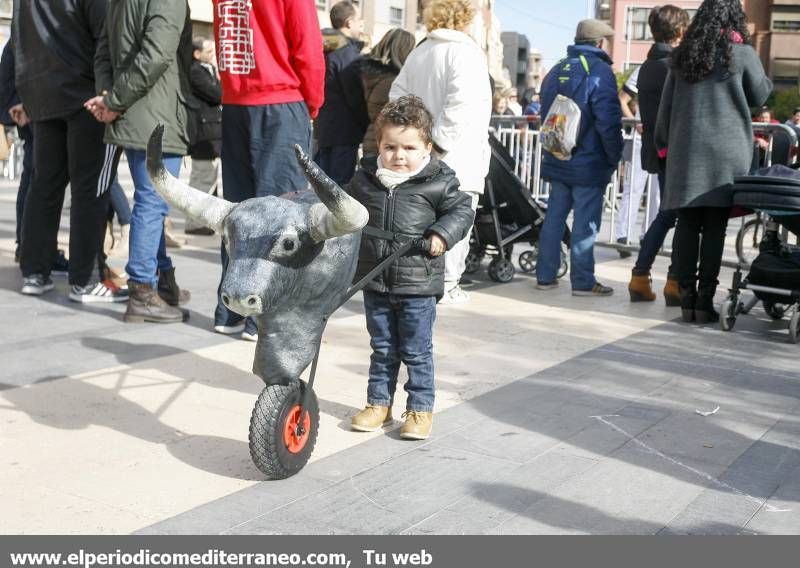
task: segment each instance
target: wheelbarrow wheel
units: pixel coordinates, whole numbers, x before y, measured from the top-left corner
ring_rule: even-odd
[[[308,387],[305,382],[297,380],[288,385],[267,385],[259,396],[252,413],[249,432],[249,444],[251,457],[256,467],[270,479],[282,479],[292,476],[303,468],[309,459],[314,447],[318,433],[319,415],[318,401],[312,389],[309,393],[307,406],[301,420],[300,409],[303,395]],[[303,426],[298,433],[298,423]]]

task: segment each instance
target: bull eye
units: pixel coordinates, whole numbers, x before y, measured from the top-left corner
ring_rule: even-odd
[[[295,245],[294,241],[290,239],[287,239],[283,241],[283,246],[284,250],[289,251],[290,251],[294,250],[295,246]]]

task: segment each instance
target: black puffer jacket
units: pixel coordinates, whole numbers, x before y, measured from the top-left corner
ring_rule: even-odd
[[[205,66],[199,60],[193,60],[191,64],[190,76],[191,90],[197,103],[194,108],[189,107],[189,116],[193,126],[190,130],[191,138],[190,154],[194,159],[209,160],[219,157],[221,150],[222,128],[221,129],[222,117],[221,103],[222,93],[220,81],[209,66]]]
[[[671,54],[673,49],[668,43],[655,43],[651,48],[648,54],[647,59],[640,69],[637,86],[643,130],[641,152],[641,158],[644,169],[650,173],[660,173],[665,171],[666,160],[659,157],[655,146],[654,135],[662,92],[669,71]]]
[[[436,233],[445,240],[449,249],[468,234],[474,218],[470,196],[458,190],[459,184],[454,172],[444,163],[434,158],[420,173],[390,191],[376,177],[377,158],[373,156],[362,159],[360,169],[345,189],[369,210],[369,226],[414,238]],[[444,256],[434,257],[417,250],[410,250],[366,286],[366,290],[404,295],[443,296]],[[364,276],[398,247],[396,243],[363,235],[355,281]]]

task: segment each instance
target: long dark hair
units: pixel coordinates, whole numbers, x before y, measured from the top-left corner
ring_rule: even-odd
[[[714,71],[717,65],[729,70],[732,55],[733,33],[738,33],[744,43],[750,44],[750,36],[747,28],[746,17],[740,0],[704,0],[688,29],[681,44],[673,52],[673,66],[687,82],[694,83],[702,80]]]

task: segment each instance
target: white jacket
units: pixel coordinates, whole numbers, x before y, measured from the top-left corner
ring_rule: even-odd
[[[484,181],[489,169],[490,148],[488,142],[488,128],[491,115],[492,99],[488,68],[484,53],[470,36],[458,31],[447,29],[438,29],[429,33],[426,40],[412,51],[392,86],[389,98],[393,100],[405,95],[413,94],[421,98],[433,116],[433,139],[436,145],[445,151],[442,160],[454,170],[459,180],[461,190],[479,193],[483,193]]]

